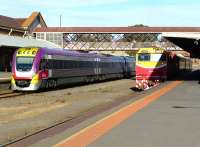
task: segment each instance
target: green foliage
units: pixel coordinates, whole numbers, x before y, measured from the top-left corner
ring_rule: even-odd
[[[129,26],[130,27],[149,27],[149,26],[141,24],[135,24],[137,25]]]

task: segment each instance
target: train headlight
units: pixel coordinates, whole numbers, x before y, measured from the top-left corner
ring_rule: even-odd
[[[31,84],[35,84],[38,83],[39,79],[39,74],[35,74],[37,75],[34,75],[31,81]]]
[[[11,84],[15,84],[15,79],[14,81],[13,75],[11,79]]]

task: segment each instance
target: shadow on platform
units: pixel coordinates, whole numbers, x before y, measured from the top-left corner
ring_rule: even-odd
[[[195,71],[191,71],[190,73],[183,74],[185,75],[180,75],[176,77],[173,77],[175,78],[168,80],[171,81],[181,80],[184,81],[198,81],[196,82],[200,83],[200,70],[193,70]]]

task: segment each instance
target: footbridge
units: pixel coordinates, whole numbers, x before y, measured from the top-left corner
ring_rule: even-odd
[[[162,37],[162,33],[185,32],[200,32],[200,28],[193,28],[187,27],[189,28],[177,27],[49,27],[47,28],[36,28],[34,32],[34,36],[38,39],[46,40],[54,43],[64,48],[68,48],[76,50],[80,50],[107,51],[119,51],[136,50],[141,47],[154,46],[161,46],[169,50],[181,50],[181,47],[176,46],[168,40]]]

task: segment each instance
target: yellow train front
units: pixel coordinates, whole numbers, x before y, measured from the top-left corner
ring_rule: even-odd
[[[12,90],[27,91],[32,91],[37,90],[40,88],[42,81],[42,76],[40,75],[44,75],[44,72],[40,72],[39,74],[38,66],[39,68],[41,54],[39,48],[21,48],[17,49],[13,56],[12,65],[12,73],[11,88]]]
[[[140,48],[136,55],[136,88],[141,90],[145,90],[150,88],[151,87],[156,85],[161,81],[162,81],[166,80],[167,76],[167,54],[164,49],[160,48],[156,48],[152,47],[152,48]]]

